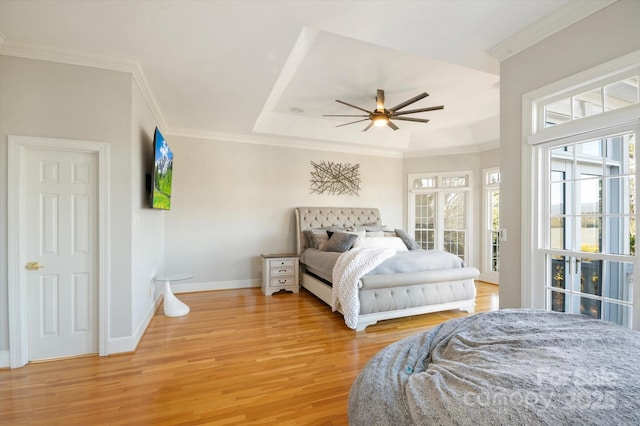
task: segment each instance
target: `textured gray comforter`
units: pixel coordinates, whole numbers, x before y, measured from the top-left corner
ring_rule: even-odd
[[[407,338],[387,347],[372,358],[354,382],[349,399],[349,420],[352,425],[621,425],[640,425],[640,333],[589,317],[533,310],[503,310],[451,320],[427,332]]]
[[[398,252],[392,257],[387,259],[367,274],[373,275],[420,272],[438,270],[462,268],[464,266],[462,261],[459,257],[446,252],[431,250],[411,250],[413,251]],[[314,249],[307,249],[302,253],[300,261],[308,267],[311,271],[328,280],[331,281],[333,268],[337,260],[341,253],[321,251]]]

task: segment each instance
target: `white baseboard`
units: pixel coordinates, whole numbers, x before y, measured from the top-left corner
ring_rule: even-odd
[[[8,368],[10,365],[10,355],[9,350],[0,350],[0,368]]]
[[[175,282],[171,284],[171,288],[174,294],[207,291],[250,288],[260,287],[260,279],[251,279],[249,280],[243,280],[225,281],[211,282],[189,283]]]

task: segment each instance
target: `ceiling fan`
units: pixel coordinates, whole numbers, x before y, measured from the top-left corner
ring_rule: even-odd
[[[323,115],[323,117],[367,117],[362,119],[339,125],[335,127],[340,127],[368,120],[372,121],[361,131],[366,131],[373,126],[382,126],[386,125],[395,131],[399,129],[391,120],[409,121],[425,123],[429,122],[429,119],[424,119],[408,117],[404,117],[404,115],[443,109],[444,105],[403,111],[398,111],[409,105],[430,95],[424,92],[389,109],[384,108],[384,90],[378,88],[376,99],[377,105],[376,109],[370,111],[364,108],[359,107],[340,100],[335,100],[337,102],[362,111],[367,115]]]

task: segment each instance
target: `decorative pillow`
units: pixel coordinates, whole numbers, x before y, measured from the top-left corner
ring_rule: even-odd
[[[395,229],[395,233],[403,242],[406,246],[408,250],[417,250],[421,249],[421,246],[405,231],[401,229]]]
[[[363,239],[366,235],[366,231],[357,231],[345,230],[341,230],[339,231],[327,231],[327,232],[329,239],[330,239],[335,232],[340,232],[357,235],[359,237],[363,237]]]
[[[326,230],[322,229],[312,229],[311,232],[315,243],[311,246],[321,251],[324,251],[329,238]]]
[[[303,234],[305,238],[307,248],[312,248],[317,249],[317,243],[312,230],[305,230],[304,229]]]
[[[396,237],[370,237],[368,238],[360,238],[353,244],[353,248],[391,248],[399,252],[402,251],[408,251],[407,247],[400,238]]]
[[[359,239],[359,237],[357,234],[344,232],[334,232],[332,236],[329,239],[325,251],[332,252],[340,252],[340,253],[348,251],[353,245],[355,241]]]

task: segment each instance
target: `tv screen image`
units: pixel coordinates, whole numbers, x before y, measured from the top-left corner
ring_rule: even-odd
[[[162,134],[156,126],[154,137],[154,166],[152,182],[151,201],[151,207],[154,208],[169,210],[171,206],[172,176],[173,154]]]

